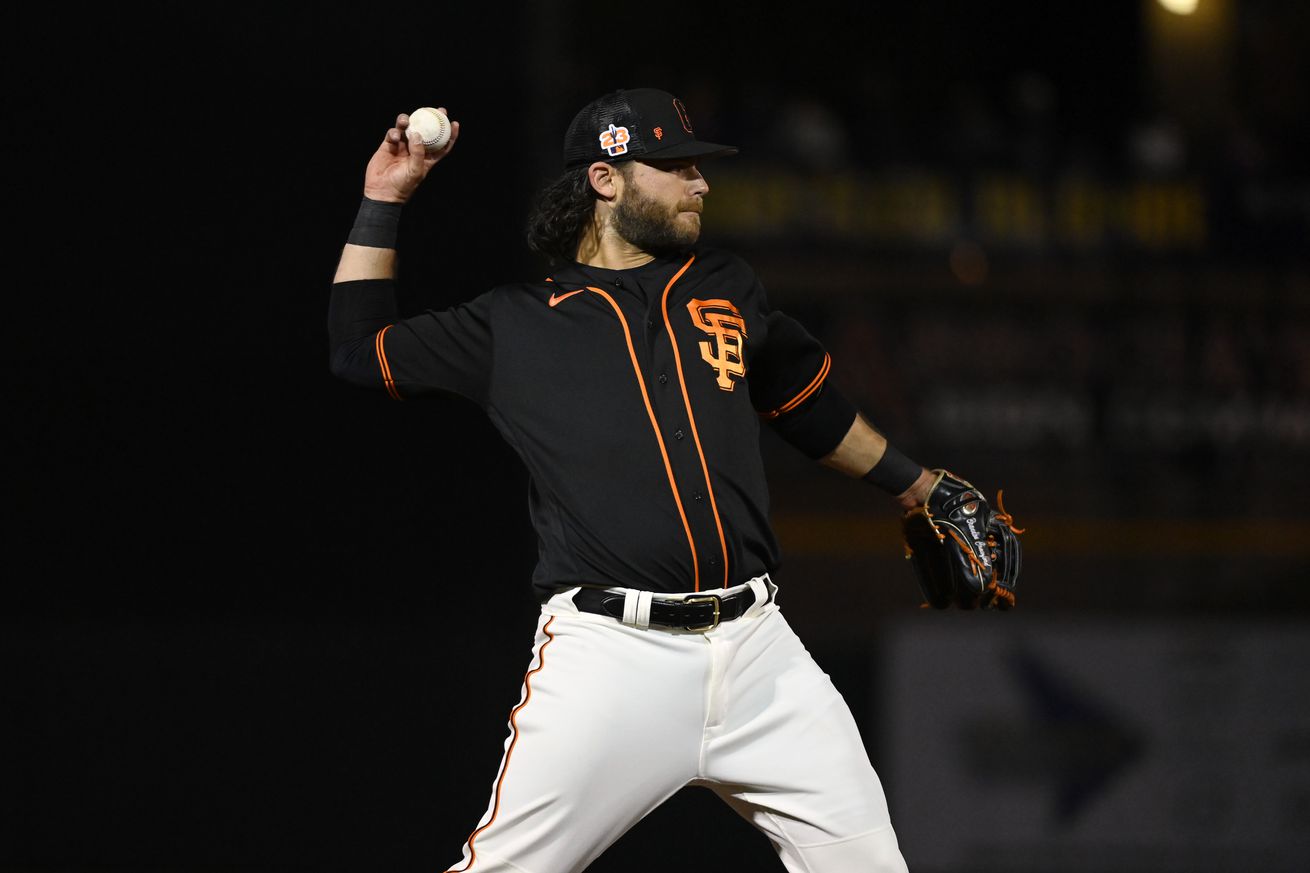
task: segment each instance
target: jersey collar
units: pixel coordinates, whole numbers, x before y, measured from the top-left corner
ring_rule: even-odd
[[[622,286],[628,280],[635,280],[639,284],[645,284],[649,282],[661,282],[660,286],[678,270],[696,250],[691,249],[673,256],[662,258],[658,257],[639,267],[620,270],[613,270],[590,266],[575,262],[562,267],[551,276],[552,280],[561,284],[578,285],[601,284]]]

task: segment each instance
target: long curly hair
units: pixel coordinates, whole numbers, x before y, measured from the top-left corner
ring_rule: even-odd
[[[584,166],[568,170],[547,184],[538,194],[528,216],[526,230],[527,245],[534,251],[546,257],[552,264],[567,263],[574,259],[583,229],[592,219],[597,196],[588,179],[588,167]]]

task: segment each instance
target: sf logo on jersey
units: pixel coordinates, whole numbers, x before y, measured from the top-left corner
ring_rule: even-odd
[[[736,384],[731,377],[744,378],[746,372],[743,353],[746,334],[745,321],[731,301],[725,299],[692,300],[687,304],[693,323],[712,338],[699,342],[701,357],[716,373],[718,387],[722,390],[732,391]]]

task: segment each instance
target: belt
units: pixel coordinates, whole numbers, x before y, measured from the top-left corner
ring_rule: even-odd
[[[659,595],[641,591],[640,595],[649,595],[649,625],[658,627],[696,632],[710,631],[723,622],[739,618],[757,601],[753,587],[748,586],[727,596],[712,594],[697,594],[675,599],[661,599]],[[612,617],[624,622],[629,596],[606,589],[581,588],[573,595],[573,604],[581,611]]]

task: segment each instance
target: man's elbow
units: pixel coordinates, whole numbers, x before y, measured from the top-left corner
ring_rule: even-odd
[[[371,386],[377,383],[377,369],[372,357],[373,353],[371,343],[358,342],[336,345],[329,352],[328,368],[331,375],[353,384]]]

